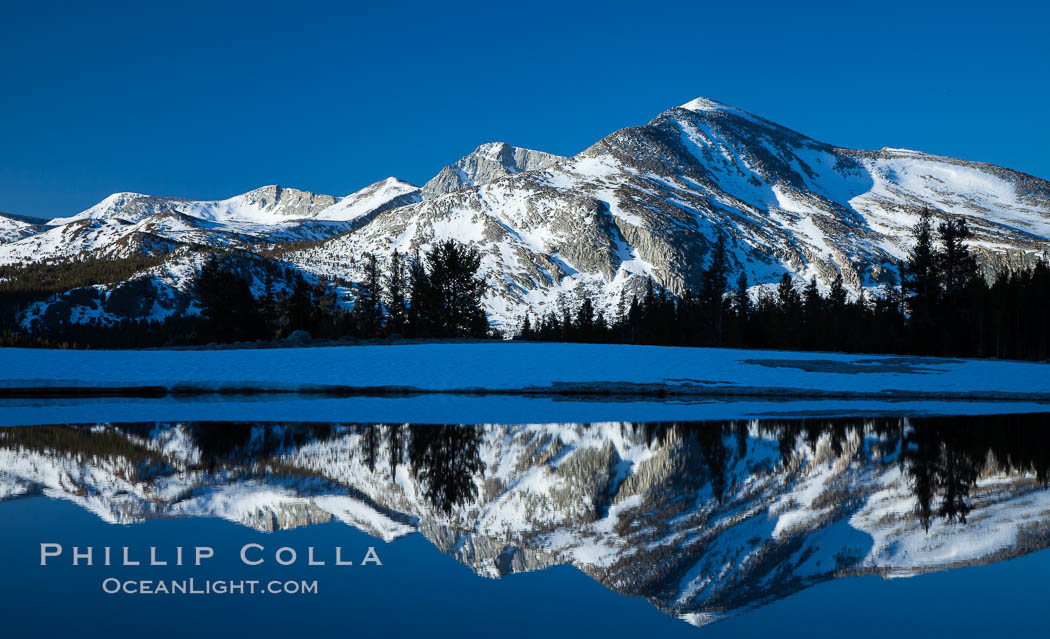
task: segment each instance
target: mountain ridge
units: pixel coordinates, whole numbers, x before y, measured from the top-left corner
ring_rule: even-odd
[[[935,217],[964,216],[972,223],[978,253],[1043,253],[1050,233],[1050,187],[1045,181],[998,167],[918,153],[863,151],[836,147],[741,111],[707,100],[699,111],[674,106],[645,125],[620,129],[571,157],[535,171],[505,176],[381,215],[368,227],[296,257],[296,263],[303,269],[355,279],[353,268],[338,273],[319,265],[339,254],[409,252],[451,236],[478,245],[493,295],[486,302],[500,324],[514,324],[526,310],[537,315],[577,303],[584,294],[594,298],[598,308],[611,313],[622,292],[638,294],[647,276],[676,295],[695,287],[708,251],[721,231],[729,236],[734,272],[745,271],[753,284],[771,285],[786,271],[802,281],[814,276],[825,289],[839,273],[855,296],[863,288],[875,294],[898,281],[897,265],[910,248],[910,231],[924,207],[933,209]],[[937,187],[953,180],[962,184],[954,191]],[[385,238],[399,237],[396,247]]]
[[[116,243],[141,223],[166,242],[221,247],[262,247],[306,240],[318,243],[285,253],[283,259],[308,276],[361,281],[364,254],[375,254],[383,267],[395,249],[410,255],[448,238],[474,245],[482,255],[482,274],[490,289],[483,302],[493,324],[511,331],[526,313],[537,315],[573,307],[586,295],[609,317],[622,297],[641,294],[648,277],[675,296],[694,289],[719,234],[727,238],[733,275],[746,274],[756,296],[788,273],[799,283],[815,277],[823,290],[840,274],[851,295],[880,295],[900,281],[899,264],[911,250],[911,230],[925,208],[937,219],[964,218],[973,232],[970,245],[987,268],[1015,267],[1046,259],[1050,243],[1050,182],[998,166],[894,148],[858,151],[821,142],[760,117],[704,97],[663,111],[646,124],[616,130],[573,156],[563,157],[495,142],[481,145],[419,187],[389,177],[341,199],[272,185],[221,201],[202,202],[119,193],[57,225],[0,246],[0,265],[87,252],[114,255]],[[176,222],[160,215],[173,210],[188,215]]]

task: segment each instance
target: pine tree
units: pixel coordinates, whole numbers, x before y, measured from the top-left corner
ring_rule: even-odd
[[[816,278],[814,275],[803,290],[802,299],[802,319],[805,331],[805,342],[803,346],[808,349],[820,350],[826,346],[827,337],[824,325],[825,315],[825,300],[820,294]]]
[[[733,299],[734,312],[739,319],[746,320],[750,315],[752,306],[748,288],[748,279],[745,272],[741,272],[737,279]]]
[[[314,327],[317,337],[334,338],[340,337],[343,327],[340,321],[341,317],[336,290],[325,282],[319,281],[313,288],[313,297],[316,301]]]
[[[561,315],[561,322],[560,320],[561,333],[559,336],[559,340],[565,342],[574,341],[576,331],[572,319],[568,305],[562,299],[560,303]]]
[[[410,299],[408,315],[408,324],[409,332],[412,337],[425,338],[433,335],[433,328],[437,319],[437,309],[440,304],[433,287],[423,259],[417,252],[409,266],[409,279]]]
[[[380,275],[376,257],[372,254],[366,254],[365,259],[364,275],[362,282],[358,285],[352,311],[352,318],[358,335],[367,338],[372,338],[377,336],[382,328],[383,313]]]
[[[556,316],[551,309],[543,317],[540,333],[540,339],[544,341],[555,341],[561,338],[561,329]]]
[[[292,292],[287,298],[284,305],[284,311],[280,323],[280,333],[283,338],[296,330],[313,331],[314,306],[309,286],[304,278],[297,273]]]
[[[848,299],[848,294],[844,286],[844,282],[841,273],[838,273],[834,279],[830,288],[828,299],[828,305],[831,312],[835,314],[841,314],[846,307]]]
[[[978,269],[976,261],[965,245],[965,241],[971,234],[964,219],[956,218],[941,223],[938,228],[942,243],[943,251],[938,257],[940,275],[943,292],[946,298],[958,298],[978,277]]]
[[[796,348],[800,341],[799,337],[803,319],[802,315],[803,311],[801,296],[795,288],[793,279],[790,273],[784,273],[778,285],[777,292],[777,309],[779,316],[779,326],[777,332],[777,338],[781,348]]]
[[[976,260],[965,245],[965,241],[971,234],[964,219],[956,218],[941,223],[938,228],[943,250],[936,256],[941,286],[941,300],[937,310],[939,321],[942,352],[969,354],[972,348],[977,355],[982,347],[980,325],[983,318],[975,306],[986,289],[984,282],[980,280]]]
[[[643,313],[642,308],[636,296],[632,295],[631,302],[628,313],[628,334],[626,343],[633,344],[637,344],[641,342],[642,336],[642,329]]]
[[[856,332],[859,326],[863,323],[867,308],[862,304],[850,306],[842,274],[838,272],[831,285],[826,303],[825,338],[825,348],[833,348],[837,350],[851,347],[862,348],[862,344],[856,343],[858,335],[867,340],[871,335]]]
[[[279,322],[279,310],[271,272],[268,270],[265,275],[263,296],[259,299],[258,304],[259,312],[265,325],[265,339],[273,339]]]
[[[701,332],[703,344],[721,345],[722,340],[724,304],[724,296],[727,288],[729,269],[729,262],[726,244],[726,235],[720,231],[716,243],[711,252],[711,259],[701,276],[701,283],[698,298],[700,309]]]
[[[485,283],[477,274],[480,267],[480,255],[475,248],[465,246],[454,240],[447,240],[432,248],[426,255],[426,270],[421,273],[413,272],[413,306],[419,304],[418,317],[425,324],[430,335],[440,337],[484,337],[488,330],[488,323],[482,304],[482,297],[485,291]]]
[[[711,252],[710,262],[701,274],[700,300],[703,305],[710,306],[720,304],[727,288],[729,271],[730,267],[726,245],[726,238],[723,233],[719,233],[717,241]]]
[[[530,314],[527,310],[526,312],[520,328],[519,334],[522,339],[529,340],[534,339],[533,331],[530,319]]]
[[[580,306],[577,312],[576,323],[576,337],[579,341],[586,342],[591,342],[595,341],[595,321],[593,304],[588,296],[584,296]]]
[[[790,315],[797,315],[802,307],[802,301],[800,296],[794,285],[794,281],[790,273],[784,273],[779,281],[777,291],[777,300],[779,305],[784,312]]]
[[[386,329],[389,334],[402,334],[405,330],[408,319],[406,296],[406,271],[403,257],[396,248],[391,256],[390,271],[387,278],[387,303],[388,315]]]
[[[195,286],[195,292],[201,307],[201,320],[199,326],[198,341],[225,343],[262,338],[265,333],[265,323],[251,290],[248,280],[233,272],[232,265],[213,255],[206,260],[202,267]]]
[[[927,350],[932,342],[936,331],[936,311],[940,296],[940,287],[938,261],[933,244],[931,215],[928,209],[924,209],[919,221],[913,230],[916,239],[916,243],[904,267],[902,284],[906,305],[910,315],[909,325],[912,330],[915,347],[921,351]]]

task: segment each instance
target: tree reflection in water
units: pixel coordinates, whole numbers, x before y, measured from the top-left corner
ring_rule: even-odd
[[[349,427],[360,432],[360,453],[364,464],[370,471],[375,472],[381,444],[385,444],[388,451],[391,479],[395,476],[397,467],[403,463],[406,448],[411,471],[424,488],[424,496],[431,505],[447,513],[458,505],[472,501],[477,495],[476,477],[485,470],[478,451],[482,432],[474,427],[458,425],[370,425],[360,424]],[[288,452],[308,442],[326,441],[343,430],[334,424],[298,424],[287,426],[263,426],[247,423],[194,423],[190,429],[207,468],[214,469],[225,463],[242,464]]]
[[[624,428],[648,441],[649,446],[662,445],[671,437],[677,442],[677,472],[667,478],[669,495],[682,495],[707,487],[720,503],[727,489],[727,471],[733,460],[746,457],[751,436],[777,439],[781,464],[788,463],[800,444],[814,449],[823,439],[836,457],[851,449],[860,462],[865,437],[876,436],[889,455],[895,455],[910,480],[922,526],[928,531],[934,518],[965,523],[972,509],[971,492],[986,469],[1032,474],[1046,488],[1050,474],[1050,414],[958,417],[900,418],[850,418],[624,424]],[[242,475],[302,472],[282,464],[280,458],[310,443],[324,442],[349,432],[356,432],[361,463],[374,473],[382,453],[386,455],[392,480],[402,464],[421,485],[426,502],[446,513],[477,498],[478,481],[486,470],[480,456],[483,428],[458,425],[270,424],[213,422],[194,422],[185,426],[200,454],[196,467],[208,471],[236,468]],[[99,428],[94,425],[0,428],[0,446],[87,456],[122,458],[132,463],[133,473],[142,481],[171,472],[155,448],[146,445],[157,424],[122,424]],[[348,456],[342,463],[356,463]]]
[[[361,454],[369,471],[374,471],[381,442],[385,444],[388,451],[390,478],[395,479],[397,467],[403,463],[406,448],[410,471],[424,489],[424,496],[431,505],[447,513],[457,506],[474,500],[477,495],[476,477],[485,471],[480,458],[481,431],[474,427],[459,425],[394,425],[356,425],[360,432]]]
[[[1046,488],[1050,467],[1050,418],[1040,415],[996,416],[994,426],[989,427],[987,417],[929,418],[914,422],[914,427],[905,436],[903,445],[905,465],[912,478],[920,518],[927,531],[935,514],[951,523],[958,521],[964,523],[971,509],[968,498],[982,471],[990,464],[997,464],[1017,472],[1034,473],[1038,482]],[[939,495],[940,505],[934,505]]]
[[[1050,477],[1050,414],[1022,414],[1017,415],[905,418],[848,418],[714,422],[677,422],[636,424],[633,428],[644,435],[652,446],[672,437],[682,441],[684,465],[693,478],[703,477],[720,502],[726,487],[727,437],[734,437],[740,459],[746,456],[749,424],[756,424],[760,435],[778,439],[781,463],[789,460],[800,442],[814,449],[822,438],[826,438],[833,454],[838,457],[846,450],[851,436],[861,440],[863,434],[875,435],[889,442],[899,456],[902,467],[911,478],[919,518],[927,532],[935,516],[949,523],[964,523],[972,508],[968,499],[982,472],[992,464],[1014,473],[1032,473],[1045,489]]]
[[[491,576],[569,562],[617,591],[645,597],[669,613],[699,623],[752,608],[827,579],[856,574],[902,575],[1010,558],[1047,547],[1050,462],[1050,414],[975,417],[770,419],[710,422],[497,425],[181,423],[103,424],[0,428],[0,501],[35,494],[66,498],[120,523],[170,517],[223,517],[267,532],[338,519],[385,540],[417,531],[480,574]]]
[[[473,500],[477,494],[477,486],[473,478],[485,470],[479,454],[480,430],[475,428],[449,425],[412,425],[409,431],[409,458],[414,472],[423,484],[428,501],[444,512],[450,512],[453,507]]]

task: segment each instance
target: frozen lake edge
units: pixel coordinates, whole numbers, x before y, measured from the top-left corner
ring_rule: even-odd
[[[553,343],[481,342],[253,349],[80,351],[40,349],[0,349],[0,397],[34,399],[92,397],[189,397],[201,395],[240,396],[295,393],[334,397],[403,397],[433,394],[562,397],[581,400],[690,398],[773,399],[1050,401],[1050,363],[837,353]]]

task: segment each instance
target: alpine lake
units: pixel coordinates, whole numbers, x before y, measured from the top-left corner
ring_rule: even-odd
[[[822,637],[1032,635],[1045,621],[1042,581],[1050,571],[1050,412],[964,403],[892,407],[783,405],[763,408],[717,403],[678,404],[670,411],[657,402],[583,404],[459,398],[452,406],[424,397],[389,400],[379,407],[364,400],[275,402],[153,402],[74,400],[6,400],[0,436],[0,598],[6,637],[92,636],[143,630],[153,637],[342,635],[347,636],[745,636]]]

